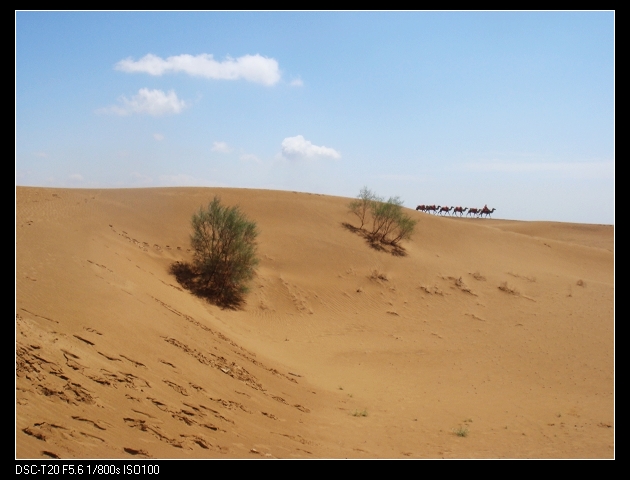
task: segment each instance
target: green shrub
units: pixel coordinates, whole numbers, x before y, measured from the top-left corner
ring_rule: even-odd
[[[399,242],[410,238],[417,222],[408,215],[403,212],[403,201],[398,197],[391,197],[386,201],[377,195],[366,187],[361,190],[357,200],[352,201],[349,205],[350,212],[358,216],[361,222],[358,230],[362,230],[367,221],[367,215],[371,216],[372,226],[371,231],[365,232],[371,241],[397,246]]]
[[[238,206],[228,207],[222,205],[219,197],[215,196],[206,209],[201,208],[192,218],[191,244],[194,251],[194,266],[201,285],[213,297],[222,303],[230,303],[238,300],[248,291],[247,284],[253,277],[258,264],[256,239],[258,234],[256,223],[247,219]]]
[[[357,200],[352,201],[349,206],[350,211],[358,217],[361,222],[360,229],[364,226],[367,214],[372,210],[375,203],[383,201],[377,195],[366,187],[363,187],[361,190]]]

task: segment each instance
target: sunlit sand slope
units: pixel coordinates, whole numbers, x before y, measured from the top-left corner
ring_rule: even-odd
[[[208,457],[299,458],[363,457],[374,458],[497,458],[501,457],[610,458],[614,456],[614,236],[611,226],[443,218],[407,211],[418,222],[412,241],[403,242],[403,256],[373,249],[347,225],[359,225],[347,210],[348,199],[300,193],[256,190],[189,188],[112,190],[72,190],[17,187],[16,202],[16,456],[20,458],[204,458]],[[237,205],[259,225],[259,271],[240,310],[221,309],[183,289],[168,270],[175,261],[190,261],[190,216],[217,193],[226,205]]]

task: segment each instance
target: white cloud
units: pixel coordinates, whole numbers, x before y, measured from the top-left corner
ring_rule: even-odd
[[[223,153],[230,153],[232,150],[226,142],[222,142],[216,141],[214,142],[211,150],[216,152]]]
[[[282,143],[282,155],[287,158],[291,159],[295,159],[319,157],[328,157],[336,159],[342,158],[341,157],[340,153],[329,147],[313,145],[310,141],[306,140],[302,135],[296,135],[298,136],[285,138]]]
[[[245,161],[252,161],[258,163],[260,163],[260,160],[256,155],[252,154],[243,154],[240,156],[240,160]]]
[[[153,136],[156,141],[162,141],[164,139],[164,135],[163,135],[159,133],[154,133]]]
[[[291,86],[295,86],[299,87],[303,86],[303,81],[299,77],[297,78],[292,80],[289,84]]]
[[[185,54],[169,57],[165,59],[152,54],[148,54],[136,62],[130,58],[120,61],[114,66],[118,70],[131,73],[141,72],[156,76],[160,76],[166,73],[177,72],[183,72],[193,76],[199,76],[211,79],[236,80],[242,78],[248,81],[258,83],[269,86],[277,83],[281,77],[277,60],[259,55],[245,55],[235,59],[228,56],[223,62],[215,61],[212,54],[201,54],[196,56]]]
[[[97,113],[111,113],[123,116],[134,114],[146,114],[154,116],[160,116],[166,114],[180,114],[187,105],[183,100],[179,100],[174,91],[170,90],[167,94],[161,90],[151,90],[144,88],[139,90],[138,94],[129,99],[122,95],[119,100],[122,105],[116,105],[97,110]]]
[[[44,152],[36,152],[33,154],[37,157],[42,158],[47,158],[49,157],[48,153]]]

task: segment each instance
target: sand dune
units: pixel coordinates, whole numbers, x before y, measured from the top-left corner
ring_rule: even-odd
[[[242,189],[178,188],[111,190],[16,188],[16,458],[24,458],[534,458],[614,458],[614,235],[613,226],[444,218],[408,211],[419,223],[403,257],[375,250],[343,224],[356,222],[346,210],[349,199],[301,193]],[[185,291],[168,271],[172,263],[189,260],[190,215],[218,193],[226,205],[238,204],[259,225],[259,270],[242,310],[223,310]]]

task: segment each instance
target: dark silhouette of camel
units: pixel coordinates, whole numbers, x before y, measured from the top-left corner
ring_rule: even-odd
[[[440,208],[440,206],[430,205],[419,205],[416,209],[427,213],[431,213],[432,212],[437,213],[437,212]]]
[[[479,216],[482,217],[485,215],[488,217],[490,217],[492,213],[496,210],[496,208],[492,208],[491,210],[486,206],[479,212]]]
[[[468,208],[469,207],[463,208],[460,206],[456,207],[455,207],[453,211],[453,215],[457,213],[460,213],[460,216],[463,216],[463,214]]]

